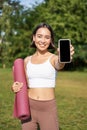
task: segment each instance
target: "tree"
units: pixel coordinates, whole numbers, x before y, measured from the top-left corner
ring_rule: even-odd
[[[75,48],[74,63],[77,67],[82,64],[87,64],[87,28],[86,24],[87,18],[87,4],[86,0],[72,0],[74,1],[68,0],[44,0],[43,3],[37,4],[37,3],[31,8],[24,8],[20,3],[18,0],[5,0],[8,4],[5,3],[4,5],[3,0],[1,0],[2,2],[1,6],[0,7],[1,11],[0,20],[0,38],[2,42],[3,40],[3,44],[0,44],[1,51],[0,58],[1,61],[5,62],[4,57],[4,52],[6,49],[7,47],[7,53],[6,55],[9,63],[12,63],[14,59],[20,57],[24,58],[27,55],[29,55],[34,51],[30,49],[29,46],[31,43],[31,35],[34,27],[38,24],[42,22],[45,22],[51,25],[54,31],[55,41],[56,46],[57,48],[58,40],[58,39],[63,38],[70,38]],[[2,45],[5,44],[4,46]]]
[[[87,64],[87,28],[86,24],[87,18],[87,4],[86,0],[80,1],[82,0],[72,0],[74,1],[66,0],[53,0],[55,1],[49,0],[44,0],[44,3],[35,7],[33,13],[33,17],[36,18],[36,24],[40,22],[46,22],[50,24],[53,28],[55,33],[55,42],[57,47],[57,45],[58,39],[63,38],[70,38],[75,48],[74,64],[75,62],[77,66],[77,67],[82,64],[83,67],[83,63],[86,64]]]
[[[0,20],[1,30],[0,35],[1,43],[0,47],[2,51],[1,52],[0,57],[2,64],[6,64],[8,65],[9,63],[13,63],[13,60],[16,58],[21,57],[25,57],[27,51],[27,53],[28,53],[29,40],[30,31],[29,29],[29,25],[26,24],[26,16],[27,14],[25,9],[24,11],[24,7],[20,5],[18,1],[14,1],[8,0],[10,1],[6,1],[2,2],[2,6],[1,11]]]

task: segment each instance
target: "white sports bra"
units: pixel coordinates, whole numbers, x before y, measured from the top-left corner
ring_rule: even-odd
[[[54,88],[55,86],[56,73],[57,71],[56,70],[51,64],[49,60],[50,60],[51,56],[54,56],[52,55],[48,58],[49,59],[44,62],[45,63],[39,64],[35,64],[31,63],[31,57],[30,59],[26,66],[26,70],[28,78],[29,84],[29,88]]]

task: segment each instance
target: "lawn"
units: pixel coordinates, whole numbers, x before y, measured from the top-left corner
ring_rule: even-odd
[[[80,72],[74,71],[76,72],[60,72],[58,73],[56,87],[55,92],[57,103],[59,119],[60,126],[60,130],[87,130],[87,73],[85,72]],[[13,113],[13,109],[14,95],[11,90],[11,87],[13,80],[12,70],[10,69],[0,69],[0,130],[21,130],[21,127],[20,122],[18,119],[14,119],[12,113]]]

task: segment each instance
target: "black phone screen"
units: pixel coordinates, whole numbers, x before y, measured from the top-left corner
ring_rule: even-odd
[[[60,55],[60,62],[70,62],[70,40],[67,40],[63,39],[65,40],[61,40],[59,41]]]

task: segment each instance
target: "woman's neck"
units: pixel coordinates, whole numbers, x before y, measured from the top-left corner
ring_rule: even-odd
[[[40,56],[46,56],[51,52],[47,51],[38,51],[38,49],[35,53],[35,55]]]

